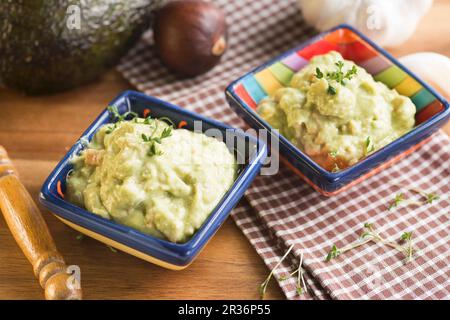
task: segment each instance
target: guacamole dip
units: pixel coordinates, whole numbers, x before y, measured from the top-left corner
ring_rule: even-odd
[[[234,182],[237,166],[234,155],[230,152],[224,143],[206,135],[182,129],[174,129],[162,120],[136,118],[131,121],[120,121],[113,125],[109,124],[100,128],[89,145],[73,161],[74,169],[67,179],[67,189],[66,196],[69,201],[105,218],[113,220],[141,231],[174,242],[186,242],[202,224]]]
[[[267,122],[324,168],[331,171],[337,171],[352,165],[367,155],[384,146],[412,129],[414,125],[415,106],[409,98],[399,94],[382,83],[374,81],[373,77],[362,68],[355,65],[352,61],[344,60],[338,52],[333,51],[327,54],[314,57],[306,67],[294,75],[289,86],[278,89],[274,94],[264,99],[259,103],[257,111]]]

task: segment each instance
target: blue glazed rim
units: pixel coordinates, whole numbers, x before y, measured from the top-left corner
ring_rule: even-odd
[[[243,166],[232,186],[202,225],[186,243],[174,243],[148,235],[129,227],[98,216],[63,199],[57,193],[57,184],[59,180],[65,184],[66,176],[71,167],[70,162],[71,157],[83,149],[86,139],[90,140],[101,125],[109,123],[110,113],[105,109],[86,130],[58,164],[43,184],[39,199],[41,203],[56,215],[71,222],[145,254],[176,266],[186,266],[193,260],[224,221],[242,196],[259,171],[267,155],[267,148],[264,142],[220,122],[206,118],[197,114],[156,98],[133,91],[124,91],[109,104],[120,107],[124,110],[133,108],[131,101],[136,101],[146,107],[159,114],[156,118],[169,114],[169,118],[174,121],[190,121],[199,120],[207,128],[215,128],[223,132],[232,132],[237,138],[244,139],[248,146],[252,146],[254,151],[247,163]],[[181,116],[178,120],[175,115]]]
[[[257,67],[230,83],[225,90],[225,95],[234,101],[238,107],[259,124],[260,127],[266,129],[287,148],[291,155],[308,166],[317,175],[323,178],[329,183],[335,183],[346,180],[347,177],[359,175],[377,167],[385,156],[395,153],[403,145],[408,143],[415,137],[421,135],[425,138],[427,132],[446,118],[450,118],[450,111],[449,102],[440,94],[403,65],[398,60],[359,31],[351,26],[346,24],[340,24],[332,29],[322,32],[306,40],[296,47],[283,53],[263,64]],[[235,87],[245,78],[262,70],[321,39],[326,35],[336,30],[345,28],[355,33],[365,41],[374,49],[418,82],[434,96],[443,105],[444,109],[399,138],[359,161],[355,164],[345,169],[335,172],[331,172],[324,169],[287,139],[282,135],[272,131],[272,127],[241,99],[235,91]]]

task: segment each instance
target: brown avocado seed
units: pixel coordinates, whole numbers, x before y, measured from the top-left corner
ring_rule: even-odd
[[[196,0],[173,1],[165,6],[157,13],[154,26],[154,37],[156,49],[162,61],[168,68],[178,73],[189,76],[194,76],[202,74],[208,71],[218,64],[227,47],[227,27],[223,11],[213,3]]]

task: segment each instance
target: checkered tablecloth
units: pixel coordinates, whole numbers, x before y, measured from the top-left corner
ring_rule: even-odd
[[[320,195],[283,166],[276,176],[259,176],[248,191],[244,200],[233,212],[232,217],[269,268],[273,268],[291,244],[295,244],[292,253],[275,273],[277,277],[295,268],[300,252],[304,254],[305,279],[308,285],[308,293],[301,296],[296,295],[294,279],[278,282],[288,299],[450,299],[450,205],[448,197],[450,193],[450,139],[442,133],[437,133],[425,146],[395,165],[340,195],[329,198]],[[227,21],[229,25],[229,48],[221,64],[205,75],[192,79],[180,79],[161,65],[153,50],[151,33],[147,35],[123,60],[117,69],[139,90],[240,128],[245,126],[229,107],[225,100],[224,89],[231,81],[253,68],[286,50],[295,46],[313,34],[314,30],[305,24],[294,0],[219,0],[219,4],[227,13]],[[397,240],[403,231],[413,231],[417,256],[410,264],[404,264],[400,253],[385,246],[371,243],[347,253],[330,262],[323,261],[332,244],[343,246],[357,240],[365,222],[372,222],[386,239]],[[386,208],[400,190],[399,186],[415,187],[439,194],[441,198],[437,203],[430,205],[400,207],[390,211]]]

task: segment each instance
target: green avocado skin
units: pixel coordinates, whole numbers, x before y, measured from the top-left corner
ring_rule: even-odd
[[[149,26],[152,20],[152,14],[164,0],[6,0],[0,0],[0,81],[4,86],[22,91],[28,94],[39,94],[52,93],[69,89],[94,80],[102,73],[116,64],[120,59],[135,43]],[[78,29],[73,23],[75,17],[80,17]]]

